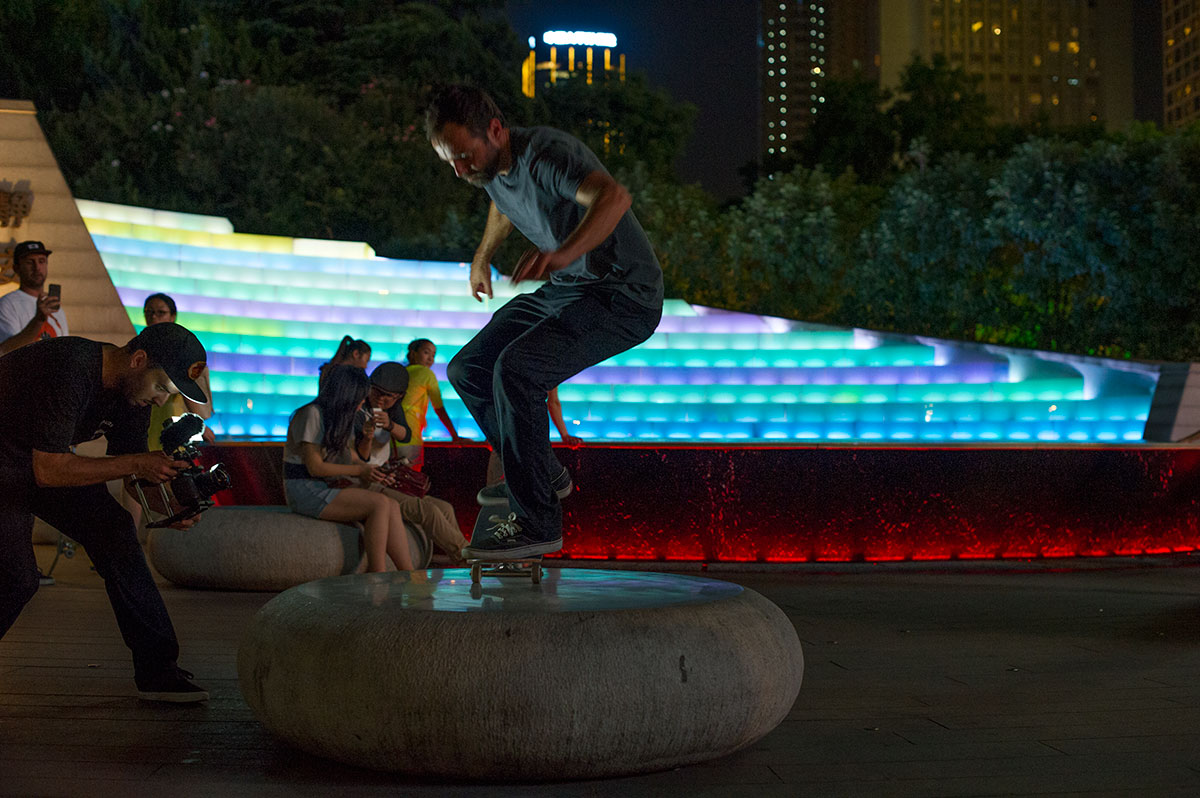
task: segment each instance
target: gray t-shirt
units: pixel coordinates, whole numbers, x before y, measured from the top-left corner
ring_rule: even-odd
[[[608,174],[597,157],[577,139],[561,131],[546,127],[509,128],[513,163],[507,174],[497,175],[485,188],[496,207],[536,246],[543,251],[557,250],[576,228],[587,210],[576,202],[576,192],[587,175],[598,170]],[[648,307],[660,307],[663,299],[663,278],[661,269],[649,241],[633,213],[630,209],[624,215],[610,236],[586,255],[551,275],[551,282],[556,285],[599,286],[609,287]]]
[[[320,450],[324,460],[326,454],[324,447],[324,431],[323,419],[319,408],[313,404],[307,404],[298,409],[293,415],[289,422],[283,457],[284,463],[303,464],[302,448],[301,444],[306,442],[316,445]]]

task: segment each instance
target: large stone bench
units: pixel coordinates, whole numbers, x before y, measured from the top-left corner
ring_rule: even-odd
[[[540,584],[514,577],[484,577],[475,593],[466,569],[344,576],[312,582],[281,593],[260,609],[244,636],[238,654],[239,684],[248,704],[268,729],[298,749],[356,766],[430,776],[495,781],[593,778],[665,769],[722,756],[753,744],[785,719],[799,693],[804,659],[795,629],[781,609],[752,590],[718,580],[653,573],[547,568]]]
[[[187,530],[151,529],[147,543],[150,560],[154,568],[169,581],[184,587],[255,591],[279,591],[320,578],[360,572],[365,568],[365,557],[359,527],[294,514],[285,507],[265,506],[261,507],[217,507],[207,510],[196,525]],[[433,552],[424,532],[409,525],[408,532],[414,561],[418,568],[427,568]]]

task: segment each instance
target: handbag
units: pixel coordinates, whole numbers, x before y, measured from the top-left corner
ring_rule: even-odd
[[[420,498],[427,495],[431,486],[431,480],[427,475],[399,462],[391,461],[384,468],[388,475],[384,485],[400,492]]]

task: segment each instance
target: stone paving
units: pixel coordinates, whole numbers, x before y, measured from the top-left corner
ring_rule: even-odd
[[[240,631],[271,595],[162,588],[184,646],[181,661],[214,695],[206,705],[161,707],[132,698],[131,667],[100,582],[81,553],[57,567],[58,584],[42,589],[0,645],[0,796],[362,796],[385,795],[705,796],[974,795],[1200,795],[1200,556],[982,564],[902,564],[709,570],[707,574],[755,589],[782,607],[796,626],[807,656],[804,686],[788,719],[762,741],[726,759],[661,773],[613,780],[529,785],[434,782],[350,768],[289,749],[272,738],[254,719],[237,690],[235,659]],[[54,551],[39,545],[38,560],[47,567]]]

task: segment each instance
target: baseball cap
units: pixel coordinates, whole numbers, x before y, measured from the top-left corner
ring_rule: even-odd
[[[409,383],[409,375],[406,367],[398,362],[389,361],[381,364],[372,371],[370,378],[371,383],[382,390],[392,393],[403,393],[407,390]]]
[[[148,326],[127,344],[134,350],[143,349],[149,357],[152,365],[163,369],[185,398],[195,402],[205,403],[208,399],[195,381],[202,373],[207,359],[205,349],[193,333],[177,323],[165,322]]]
[[[19,243],[13,248],[12,261],[15,265],[23,257],[29,254],[43,254],[49,256],[53,252],[45,248],[45,245],[40,241],[27,240]]]

